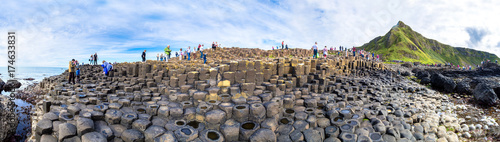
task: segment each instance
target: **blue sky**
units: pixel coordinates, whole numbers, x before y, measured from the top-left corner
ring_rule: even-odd
[[[124,0],[117,1],[95,0],[76,0],[72,1],[56,0],[20,0],[16,1],[4,1],[0,7],[0,36],[0,52],[0,57],[6,57],[7,31],[16,30],[18,38],[17,66],[65,66],[70,59],[74,58],[81,61],[88,61],[89,55],[97,52],[100,58],[109,61],[139,61],[141,52],[146,49],[151,60],[169,44],[175,52],[180,48],[205,44],[207,48],[214,41],[218,41],[222,46],[270,49],[283,41],[293,48],[310,48],[316,40],[320,46],[359,46],[378,36],[383,35],[400,20],[425,36],[453,46],[472,48],[500,55],[500,19],[494,17],[499,14],[500,1],[486,0],[460,0],[456,1],[432,0],[354,0],[350,1],[332,0],[223,0],[219,1],[205,0],[194,1],[178,0],[152,0],[148,1]],[[6,66],[6,59],[0,59],[0,66]]]

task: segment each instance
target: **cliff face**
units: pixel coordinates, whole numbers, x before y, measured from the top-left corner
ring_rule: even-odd
[[[407,25],[400,21],[399,20],[398,24],[391,28],[389,32],[383,36],[377,37],[359,48],[382,55],[381,58],[387,61],[394,60],[398,60],[414,62],[420,62],[425,64],[444,63],[450,62],[456,65],[478,65],[483,59],[496,60],[499,58],[495,55],[490,53],[467,48],[455,47],[441,43],[435,40],[426,38],[419,33],[414,31]]]

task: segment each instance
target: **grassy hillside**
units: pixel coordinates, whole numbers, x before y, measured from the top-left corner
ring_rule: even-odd
[[[454,47],[441,43],[435,40],[426,38],[417,32],[413,31],[410,27],[399,21],[386,35],[377,37],[359,48],[382,55],[382,59],[386,61],[394,60],[398,60],[414,62],[420,62],[424,64],[445,63],[449,62],[454,64],[465,65],[477,65],[484,59],[495,60],[499,58],[496,55],[489,53],[466,48]]]

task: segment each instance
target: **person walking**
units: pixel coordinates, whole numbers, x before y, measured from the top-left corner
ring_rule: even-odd
[[[94,65],[97,65],[98,56],[96,52],[94,55]]]
[[[158,52],[156,58],[157,56],[157,61],[159,61],[160,55],[159,57],[159,53]]]
[[[168,45],[164,50],[165,54],[168,58],[169,60],[170,58],[171,52],[170,45]]]
[[[73,59],[69,62],[69,66],[68,70],[69,74],[68,80],[68,84],[71,84],[71,81],[74,85],[75,83],[75,73],[76,69],[75,68],[76,66],[75,59]]]
[[[317,55],[318,50],[317,46],[317,42],[315,42],[315,46],[314,44],[312,48],[313,48],[313,54],[314,52],[313,58],[318,58]]]
[[[142,58],[142,62],[145,62],[146,60],[146,51],[145,49],[142,53],[141,58]]]
[[[288,50],[288,45],[286,43],[285,48],[286,46],[286,50]]]
[[[160,54],[159,59],[160,57],[160,61],[163,61],[164,57],[163,54],[164,53]]]

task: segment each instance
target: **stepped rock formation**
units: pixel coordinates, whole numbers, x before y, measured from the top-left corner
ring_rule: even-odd
[[[440,126],[440,120],[446,120],[445,127],[460,127],[456,118],[430,111],[436,109],[441,102],[447,100],[446,96],[436,93],[391,72],[386,70],[383,64],[358,57],[330,56],[319,59],[313,59],[307,55],[311,51],[300,49],[286,51],[282,50],[268,51],[254,49],[220,48],[215,51],[205,51],[210,54],[207,65],[197,58],[191,61],[173,59],[168,62],[148,61],[144,63],[116,63],[109,76],[104,76],[99,66],[81,65],[82,78],[79,84],[67,84],[66,73],[44,79],[39,85],[46,90],[45,101],[36,104],[36,113],[32,116],[35,127],[31,140],[42,141],[146,141],[162,142],[167,141],[346,141],[410,141],[423,140],[434,141],[440,139],[458,140],[456,133],[448,133]],[[272,54],[275,58],[266,58]]]

